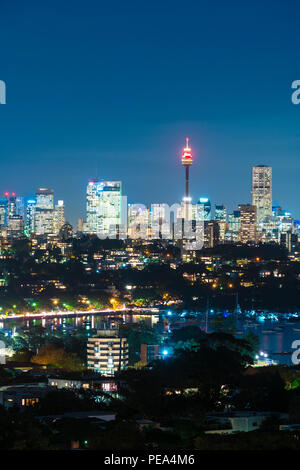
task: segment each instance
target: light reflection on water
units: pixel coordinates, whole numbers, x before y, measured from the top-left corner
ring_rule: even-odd
[[[84,327],[88,330],[96,330],[102,328],[104,323],[113,325],[120,324],[137,323],[142,322],[149,327],[153,326],[166,315],[171,326],[177,323],[177,328],[191,324],[206,330],[206,315],[202,313],[194,314],[194,319],[182,318],[174,314],[170,315],[166,311],[162,311],[160,315],[131,315],[126,313],[110,314],[98,314],[77,316],[75,317],[66,316],[29,319],[9,319],[1,321],[0,330],[4,328],[11,331],[28,329],[32,326],[49,326],[53,332],[57,328],[70,333],[73,329]],[[295,331],[295,329],[300,329],[300,319],[294,318],[290,320],[279,318],[275,320],[266,319],[262,322],[258,321],[259,316],[254,316],[250,319],[239,319],[236,323],[236,336],[240,337],[247,332],[251,331],[259,337],[262,352],[268,353],[269,358],[274,359],[277,363],[291,365],[292,345],[293,341],[300,340],[300,331]],[[208,332],[212,332],[215,322],[215,318],[213,314],[210,314],[208,320]]]
[[[89,315],[83,314],[85,315],[72,317],[68,315],[68,316],[51,317],[26,319],[18,318],[20,319],[6,319],[1,322],[0,327],[11,331],[15,326],[18,330],[27,329],[33,326],[51,327],[51,329],[59,328],[72,330],[78,327],[85,327],[91,329],[98,329],[102,328],[104,323],[108,325],[114,323],[126,324],[131,323],[137,323],[141,322],[150,327],[154,325],[158,320],[158,315],[145,315],[139,314],[135,315],[123,314],[97,314]]]

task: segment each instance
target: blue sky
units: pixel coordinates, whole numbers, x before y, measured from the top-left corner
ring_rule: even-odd
[[[53,187],[57,199],[65,199],[68,218],[73,223],[84,214],[86,183],[98,173],[99,178],[123,180],[123,190],[130,202],[143,203],[160,202],[177,203],[184,194],[184,174],[179,157],[187,134],[196,157],[191,172],[191,194],[195,200],[200,196],[209,196],[213,204],[225,203],[231,211],[240,203],[250,202],[251,165],[268,164],[273,167],[273,198],[300,219],[300,203],[298,187],[300,164],[300,107],[291,103],[291,82],[300,78],[299,44],[300,8],[297,1],[184,1],[109,1],[93,0],[65,2],[58,1],[0,0],[0,78],[7,84],[7,104],[0,107],[0,194],[6,190],[30,196],[37,187]]]

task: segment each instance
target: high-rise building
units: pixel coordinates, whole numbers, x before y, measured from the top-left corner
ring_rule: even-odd
[[[216,246],[219,242],[220,238],[219,239],[220,234],[220,230],[218,222],[214,220],[210,220],[212,221],[205,221],[204,224],[204,244],[205,248],[212,248]]]
[[[86,229],[87,233],[110,236],[109,235],[117,231],[122,222],[121,217],[122,210],[121,206],[122,198],[122,185],[121,181],[105,181],[91,180],[87,187],[87,202],[86,211],[87,215],[86,220]]]
[[[150,221],[150,214],[148,208],[141,204],[128,204],[128,238],[148,238],[148,233]]]
[[[16,215],[18,215],[25,219],[25,210],[24,197],[19,197],[21,196],[17,197],[16,198]]]
[[[13,215],[8,217],[7,222],[7,235],[10,237],[14,238],[18,238],[24,235],[24,222],[23,218],[19,215]]]
[[[259,165],[252,168],[252,205],[256,206],[257,216],[257,228],[259,231],[263,229],[263,224],[266,220],[268,218],[272,216],[272,167],[264,165]]]
[[[60,200],[59,200],[57,204],[55,205],[54,216],[54,234],[58,235],[61,228],[62,228],[65,223],[65,210],[64,201]]]
[[[34,224],[35,228],[35,233],[38,235],[43,235],[52,234],[54,230],[54,195],[52,190],[48,189],[41,188],[36,191],[36,197],[35,220]]]
[[[240,240],[242,243],[246,243],[250,241],[256,241],[257,218],[256,206],[248,204],[244,205],[239,205],[240,214]]]
[[[112,235],[115,233],[117,233],[122,223],[122,209],[121,205],[122,201],[122,185],[121,181],[101,181],[99,185],[99,194],[100,198],[99,207],[99,228],[100,234],[105,235]]]
[[[98,179],[90,180],[87,186],[86,199],[86,232],[92,234],[96,234],[99,230],[99,206],[100,202],[99,189],[99,183]]]
[[[104,329],[98,331],[96,335],[88,339],[87,352],[87,367],[95,372],[101,373],[101,375],[108,376],[113,376],[117,372],[124,369],[128,366],[128,344],[126,338],[120,337],[118,329]]]
[[[26,231],[29,235],[34,233],[35,231],[35,218],[36,200],[34,199],[29,199],[26,201],[25,220],[25,229]]]
[[[161,238],[166,239],[171,238],[171,220],[170,216],[169,207],[167,204],[161,204],[157,203],[151,205],[150,217],[151,237],[153,239],[159,239]]]
[[[8,209],[8,199],[5,197],[0,199],[0,228],[2,225],[2,227],[7,225]]]
[[[226,207],[223,205],[215,205],[215,220],[222,221],[226,222],[227,220],[227,214]]]
[[[11,194],[8,198],[8,217],[12,217],[12,216],[16,215],[16,195],[15,193],[11,193]]]
[[[216,220],[217,223],[219,227],[219,239],[222,243],[223,242],[225,241],[225,237],[227,230],[227,226],[228,228],[226,221],[222,220]]]
[[[82,233],[84,230],[84,220],[83,218],[79,218],[77,224],[77,233]]]
[[[210,221],[211,219],[211,204],[210,200],[206,197],[200,197],[198,203],[199,209],[201,204],[202,206],[202,208],[201,213],[202,213],[204,217],[204,221]]]
[[[228,218],[229,230],[232,232],[236,232],[236,233],[240,231],[240,227],[241,221],[240,223],[241,218],[241,214],[240,211],[235,210],[232,214],[229,214]]]

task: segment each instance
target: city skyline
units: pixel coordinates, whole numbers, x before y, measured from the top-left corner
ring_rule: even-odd
[[[271,206],[279,205],[284,210],[292,214],[292,216],[295,220],[299,220],[298,215],[293,213],[289,209],[290,206],[286,207],[283,205],[281,200],[272,198],[272,193],[273,167],[261,164],[260,164],[251,166],[249,188],[247,185],[248,196],[244,200],[235,198],[237,202],[220,200],[216,201],[211,198],[209,194],[201,194],[201,191],[195,198],[195,194],[191,194],[191,202],[195,204],[203,198],[207,198],[211,203],[213,208],[224,205],[226,210],[227,217],[235,212],[240,204],[249,204],[254,203],[255,198],[254,194],[253,177],[255,169],[270,169],[271,173]],[[78,219],[86,219],[87,214],[86,211],[86,181],[82,196],[82,200],[80,206],[83,206],[80,212],[70,210],[70,207],[65,202],[65,197],[62,201],[61,197],[56,198],[58,203],[63,203],[66,208],[65,220],[73,225],[75,231],[78,223]],[[150,202],[143,201],[141,197],[138,201],[129,200],[126,190],[122,189],[122,194],[128,198],[127,202],[132,205],[141,204],[150,208],[152,204],[175,204],[185,200],[184,182],[181,175],[181,181],[176,185],[182,187],[182,197],[171,202],[170,197],[167,202],[163,202],[157,195],[158,191],[153,191],[154,196]],[[38,187],[35,191],[31,191],[30,196],[20,194],[15,191],[12,192],[4,191],[0,197],[6,197],[13,196],[17,198],[24,198],[24,202],[32,203],[37,191],[43,191],[46,189]],[[88,179],[88,187],[90,183],[110,181],[114,183],[118,183],[114,178],[106,179],[97,177]],[[126,184],[122,178],[119,183],[126,188]],[[48,190],[56,194],[56,190],[47,186]],[[182,155],[178,154],[178,160],[181,160]],[[193,181],[193,173],[190,179],[190,181]],[[73,213],[73,216],[69,217],[69,213]],[[276,193],[276,186],[275,188],[275,195]]]
[[[55,1],[48,5],[25,5],[17,1],[20,13],[16,19],[14,9],[6,2],[1,8],[1,20],[6,24],[0,29],[1,51],[1,80],[5,81],[7,90],[6,104],[0,106],[1,193],[7,190],[27,195],[37,187],[50,187],[66,202],[68,217],[73,224],[84,211],[85,184],[88,179],[98,176],[106,180],[122,180],[129,200],[149,204],[152,200],[153,181],[160,188],[159,197],[155,202],[181,200],[185,190],[180,185],[182,170],[178,157],[181,152],[183,139],[189,134],[195,155],[190,185],[191,196],[207,195],[213,202],[226,204],[231,211],[240,202],[250,202],[247,186],[251,179],[250,168],[263,163],[273,167],[274,198],[295,215],[300,214],[300,204],[297,197],[300,145],[299,135],[300,116],[299,107],[291,102],[292,82],[298,78],[297,51],[298,16],[299,6],[270,5],[252,2],[245,13],[235,2],[218,3],[218,7],[194,2],[152,2],[145,15],[144,7],[135,2],[101,6],[98,2],[90,1],[91,9],[83,9],[80,1],[74,1],[72,10]],[[171,184],[165,185],[166,175]],[[80,23],[80,40],[77,34]]]

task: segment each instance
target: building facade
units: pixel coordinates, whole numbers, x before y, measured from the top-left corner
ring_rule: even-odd
[[[48,189],[41,188],[36,191],[36,204],[34,218],[34,230],[37,235],[41,235],[52,234],[54,230],[54,194],[52,190]]]
[[[256,206],[257,218],[257,230],[262,230],[265,221],[272,216],[272,167],[263,165],[259,165],[252,168],[252,205]]]
[[[256,206],[248,204],[239,206],[240,214],[240,241],[243,243],[251,242],[255,242],[256,240],[257,219],[257,215]]]
[[[117,372],[128,367],[128,346],[127,339],[119,336],[119,331],[116,329],[102,329],[104,330],[99,330],[95,336],[89,338],[87,348],[87,367],[95,372],[98,372],[105,376],[113,376]]]

